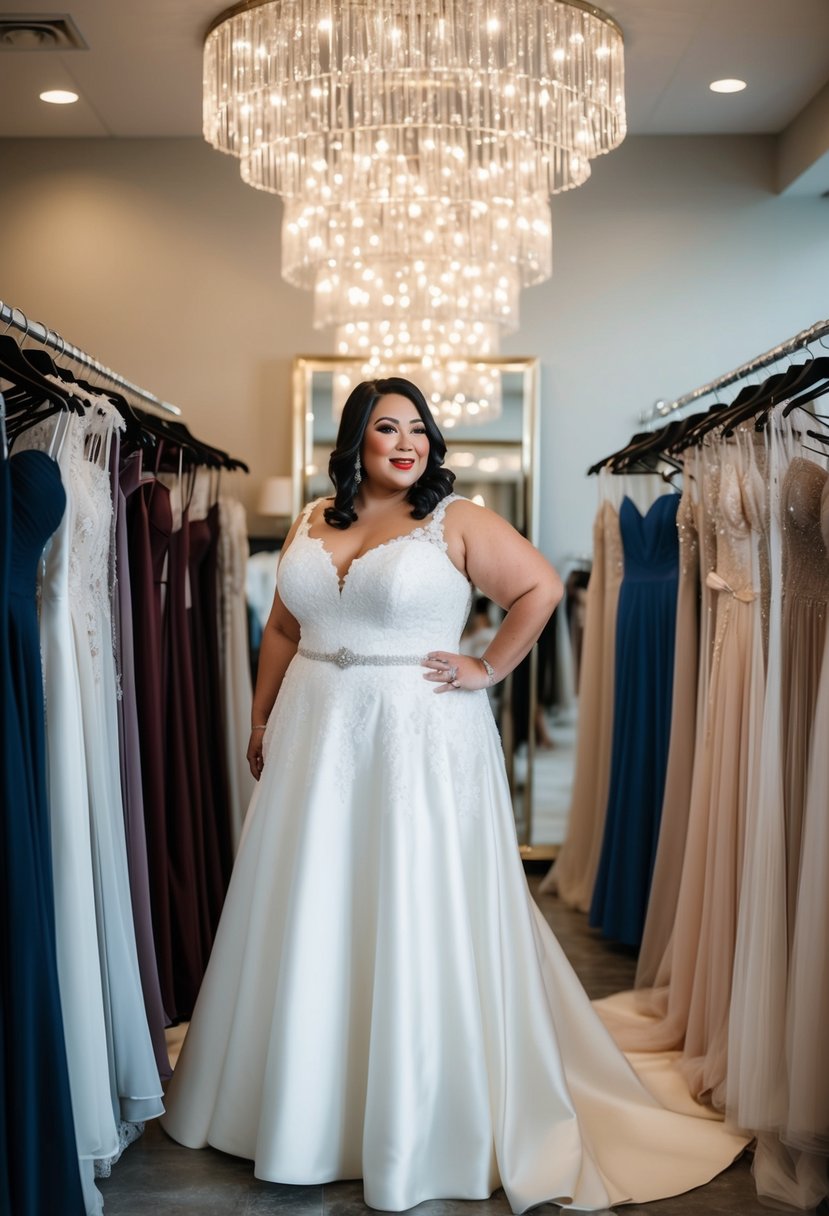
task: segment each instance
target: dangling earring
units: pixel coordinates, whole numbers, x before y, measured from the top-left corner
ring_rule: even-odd
[[[355,464],[354,481],[355,488],[358,487],[362,479],[362,468],[359,453],[357,455]]]

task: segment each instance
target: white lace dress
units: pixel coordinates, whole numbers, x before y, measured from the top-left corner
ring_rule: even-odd
[[[265,769],[253,798],[209,967],[171,1087],[163,1124],[172,1137],[193,1148],[208,1144],[254,1161],[258,1178],[301,1185],[362,1176],[368,1205],[401,1211],[433,1197],[482,1199],[501,1183],[515,1213],[549,1199],[588,1209],[666,1196],[705,1182],[731,1161],[745,1143],[713,1121],[668,1112],[647,1091],[609,1037],[528,891],[519,857],[500,743],[485,691],[436,694],[419,661],[431,649],[457,650],[470,601],[470,585],[447,556],[441,523],[450,498],[414,533],[370,550],[353,562],[341,586],[325,544],[307,535],[307,515],[279,566],[279,594],[301,625],[301,649],[289,666],[265,735]]]
[[[85,437],[86,452],[72,467],[71,493],[74,505],[74,524],[68,571],[69,604],[76,658],[86,774],[93,880],[113,1107],[116,1118],[133,1123],[162,1113],[162,1092],[146,1018],[137,957],[130,894],[120,773],[111,595],[112,500],[108,467],[109,442],[118,418],[109,402],[100,402],[88,416]]]

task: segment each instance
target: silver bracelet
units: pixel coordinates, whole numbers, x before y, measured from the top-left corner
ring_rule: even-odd
[[[251,731],[260,730],[267,730],[267,724],[262,725],[251,725]]]
[[[497,681],[495,670],[486,658],[481,657],[480,660],[484,667],[488,678],[488,686],[494,685]]]

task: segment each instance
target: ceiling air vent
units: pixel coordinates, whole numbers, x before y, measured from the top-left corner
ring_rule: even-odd
[[[0,52],[88,50],[87,45],[70,15],[62,14],[35,15],[29,14],[0,14]]]

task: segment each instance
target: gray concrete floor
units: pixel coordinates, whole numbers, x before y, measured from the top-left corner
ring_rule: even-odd
[[[264,1183],[253,1178],[252,1163],[208,1149],[197,1151],[185,1149],[167,1138],[156,1123],[149,1124],[143,1137],[126,1151],[109,1179],[101,1181],[106,1216],[221,1216],[368,1216],[373,1211],[364,1204],[361,1181],[343,1181],[320,1186],[302,1187]],[[632,986],[636,963],[631,952],[610,946],[587,928],[586,917],[563,907],[555,897],[541,897],[538,902],[591,997],[598,998]],[[619,1210],[630,1216],[768,1216],[769,1208],[761,1205],[755,1194],[747,1155],[705,1187],[675,1198],[646,1205],[627,1205]],[[411,1209],[420,1216],[509,1216],[510,1209],[501,1190],[486,1202],[435,1200]],[[551,1204],[534,1211],[554,1216],[562,1210]],[[534,893],[541,876],[530,874],[529,879]]]

